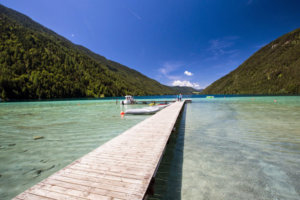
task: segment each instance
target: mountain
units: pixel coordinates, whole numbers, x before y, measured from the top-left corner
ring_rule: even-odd
[[[202,92],[204,94],[269,94],[267,95],[276,94],[300,94],[300,28],[284,35],[265,46],[255,53],[236,69],[213,83]]]
[[[177,92],[177,94],[187,95],[195,94],[196,93],[200,91],[198,90],[197,90],[191,87],[181,86],[174,86],[171,88]]]
[[[84,97],[92,97],[123,96],[127,94],[136,95],[156,95],[175,94],[179,93],[176,89],[163,85],[156,81],[147,77],[139,72],[99,55],[82,46],[74,44],[68,40],[43,26],[35,22],[28,17],[11,9],[5,7],[0,4],[0,98],[5,99],[40,99],[61,98]]]

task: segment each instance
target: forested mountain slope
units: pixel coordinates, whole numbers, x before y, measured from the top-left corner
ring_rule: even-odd
[[[43,99],[58,98],[120,96],[127,94],[136,95],[152,95],[177,94],[176,90],[147,77],[140,73],[134,70],[113,61],[108,60],[104,57],[96,54],[84,47],[76,45],[54,32],[35,22],[28,17],[13,10],[0,5],[0,97],[3,99]]]
[[[295,30],[286,34],[267,45],[258,51],[232,72],[216,81],[206,88],[203,92],[205,94],[269,94],[267,95],[276,94],[300,94],[300,29]]]

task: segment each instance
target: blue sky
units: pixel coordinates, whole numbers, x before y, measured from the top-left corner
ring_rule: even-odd
[[[213,82],[236,68],[255,52],[265,45],[280,36],[295,29],[300,27],[300,0],[149,0],[25,0],[0,0],[1,4],[25,14],[41,24],[49,28],[73,42],[84,46],[95,52],[136,70],[166,85],[185,85],[197,88],[204,88]]]

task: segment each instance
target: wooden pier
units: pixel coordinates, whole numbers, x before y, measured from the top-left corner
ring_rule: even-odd
[[[159,104],[166,104],[176,102],[176,100],[138,100],[134,102],[136,103],[134,104],[152,104],[150,103]]]
[[[176,102],[176,100],[137,100],[136,99],[135,104],[152,104],[150,103],[159,104],[167,104]],[[187,103],[191,103],[193,101],[190,99],[185,99],[186,104]]]
[[[143,121],[116,137],[59,171],[15,197],[15,199],[88,199],[116,199],[141,200],[145,198],[151,186],[152,179],[155,175],[170,135],[177,119],[186,101],[176,102]]]

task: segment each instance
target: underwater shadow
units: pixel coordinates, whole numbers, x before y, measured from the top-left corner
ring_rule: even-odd
[[[154,195],[148,197],[148,200],[170,200],[168,199],[177,200],[181,200],[182,175],[183,160],[184,142],[185,129],[186,115],[186,104],[180,114],[176,122],[175,126],[176,130],[171,133],[168,144],[166,148],[155,178],[154,191]]]

